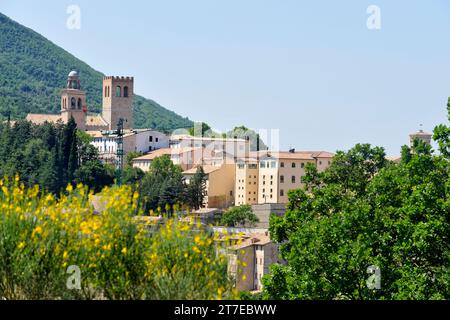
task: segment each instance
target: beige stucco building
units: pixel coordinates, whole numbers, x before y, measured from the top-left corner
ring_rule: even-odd
[[[258,160],[255,158],[245,158],[237,161],[236,166],[235,188],[236,192],[235,197],[235,205],[239,206],[246,204],[258,204],[259,173],[259,169]]]
[[[151,151],[144,155],[133,160],[133,166],[138,167],[147,172],[151,162],[155,158],[164,155],[169,155],[175,165],[180,165],[183,170],[188,170],[194,167],[201,166],[210,166],[219,167],[225,164],[235,164],[234,158],[230,155],[222,151],[211,150],[203,147],[179,147],[175,148],[164,148],[160,150]]]
[[[279,203],[288,203],[288,191],[303,186],[302,178],[305,174],[305,167],[308,163],[314,165],[320,173],[330,165],[334,154],[323,151],[292,151],[282,152],[263,151],[251,153],[251,157],[238,160],[236,164],[236,194],[235,201],[236,205],[250,204]]]
[[[234,205],[235,171],[235,164],[224,164],[220,166],[215,166],[207,165],[202,167],[206,175],[206,194],[204,206],[208,208],[227,208]],[[188,184],[197,171],[197,167],[194,167],[183,172],[185,179]]]
[[[431,145],[431,142],[433,134],[426,132],[421,129],[419,131],[414,133],[410,134],[410,146],[413,146],[414,140],[416,139],[420,140],[426,144]]]
[[[278,247],[271,241],[267,232],[262,234],[253,234],[241,235],[234,245],[227,248],[228,264],[228,271],[235,283],[235,288],[239,291],[259,291],[263,289],[262,280],[263,276],[270,273],[270,266],[274,264],[282,264],[283,262],[279,256]]]
[[[197,154],[201,152],[201,148],[194,148],[188,147],[186,148],[179,148],[175,150],[170,148],[163,148],[156,150],[150,152],[142,156],[133,159],[133,167],[139,168],[145,172],[149,171],[152,161],[157,158],[166,155],[168,155],[174,164],[178,165],[184,170],[188,170],[194,167],[194,161],[197,157]]]
[[[205,154],[222,153],[229,155],[229,159],[245,158],[249,156],[250,152],[250,141],[245,139],[233,138],[207,137],[199,137],[186,134],[175,134],[170,137],[170,141],[169,143],[171,148],[184,148],[188,147],[199,148],[203,148]]]

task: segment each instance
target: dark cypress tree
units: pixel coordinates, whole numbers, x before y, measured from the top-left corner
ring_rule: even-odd
[[[48,159],[42,165],[39,176],[39,183],[42,189],[55,194],[60,190],[59,180],[58,177],[58,173],[57,158],[58,154],[56,146],[51,149],[48,155]]]
[[[190,206],[197,210],[203,206],[204,200],[206,196],[206,181],[207,177],[202,166],[197,167],[197,171],[191,180],[188,186],[187,191],[187,199]]]
[[[76,132],[76,125],[75,121],[72,116],[68,123],[63,127],[62,131],[62,135],[60,145],[59,163],[60,167],[60,182],[61,189],[70,182],[70,178],[73,178],[73,174],[76,169],[76,165],[74,165],[75,160],[73,150],[74,149],[73,142]],[[69,162],[72,162],[71,167],[72,172],[69,172]]]
[[[77,170],[79,165],[78,160],[78,146],[76,132],[75,130],[73,133],[68,161],[67,173],[68,175],[68,182],[72,183],[74,179],[74,174],[76,170]]]

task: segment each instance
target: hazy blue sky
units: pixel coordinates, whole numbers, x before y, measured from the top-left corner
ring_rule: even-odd
[[[0,12],[33,29],[97,69],[109,75],[134,75],[137,93],[157,101],[164,106],[194,120],[203,120],[219,131],[243,124],[252,128],[280,129],[281,148],[294,146],[298,149],[346,149],[358,142],[366,142],[385,147],[389,154],[398,154],[400,146],[408,142],[408,134],[418,129],[421,122],[428,132],[437,124],[446,122],[446,101],[450,93],[450,2],[446,0],[423,1],[403,0],[348,0],[340,1],[260,0],[118,1],[94,0],[48,1],[0,0]],[[70,30],[66,27],[67,7],[73,3],[81,7],[81,30]],[[366,25],[368,5],[378,5],[381,10],[381,30],[369,30]]]

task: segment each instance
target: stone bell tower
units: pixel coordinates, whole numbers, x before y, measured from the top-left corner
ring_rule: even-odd
[[[134,77],[116,77],[108,76],[103,78],[103,107],[102,116],[109,126],[110,131],[117,129],[117,124],[120,118],[124,118],[124,129],[133,129],[133,109],[132,109],[134,94]]]
[[[76,71],[72,71],[68,76],[68,80],[66,88],[62,90],[61,97],[61,117],[63,122],[66,123],[73,117],[77,125],[77,129],[84,131],[86,128],[86,116],[87,112],[86,99],[86,92],[82,91],[78,74]]]

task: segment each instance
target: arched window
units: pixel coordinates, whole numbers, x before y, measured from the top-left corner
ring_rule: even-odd
[[[107,88],[109,87],[105,86],[104,91],[104,97],[105,97],[109,96],[107,94]]]
[[[81,110],[82,106],[82,101],[80,97],[78,100],[78,109]]]
[[[119,86],[117,86],[116,89],[116,97],[121,97],[122,95],[121,91],[121,87]]]
[[[110,88],[111,87],[107,86],[107,97],[110,97]]]
[[[71,109],[75,109],[76,105],[76,100],[73,96],[71,99]]]
[[[124,89],[124,97],[126,97],[126,99],[129,95],[128,90],[128,86],[125,86]]]

